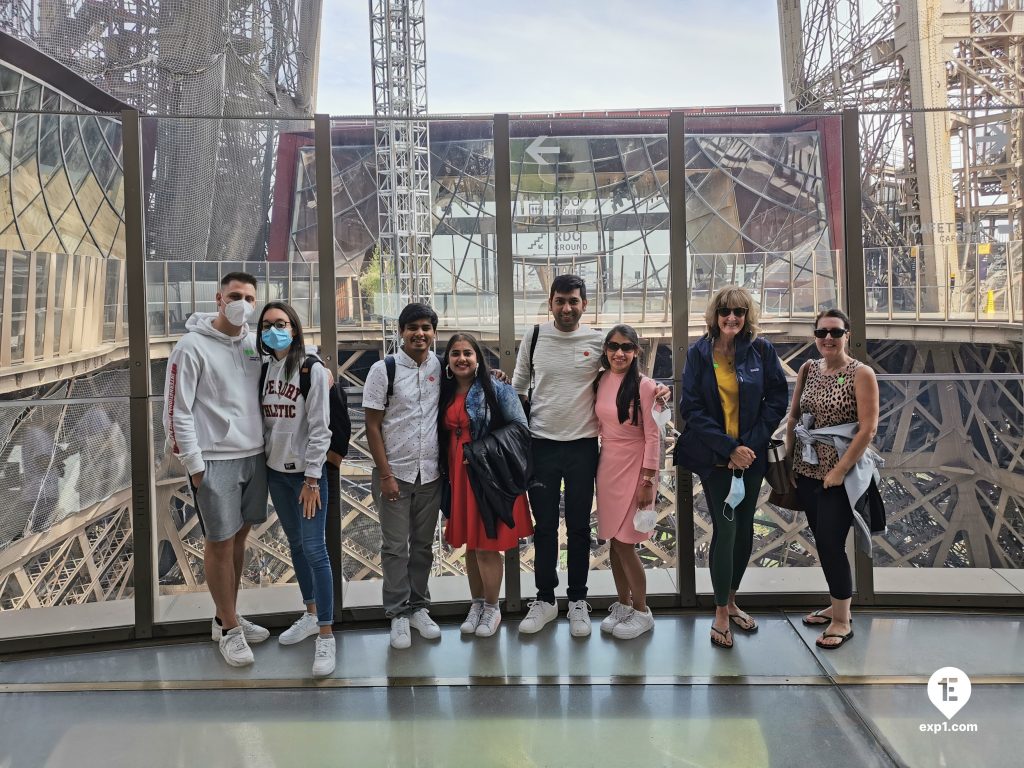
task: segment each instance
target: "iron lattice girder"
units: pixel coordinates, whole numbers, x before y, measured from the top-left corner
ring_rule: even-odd
[[[370,0],[371,44],[375,122],[374,128],[378,186],[379,250],[385,308],[385,347],[388,352],[397,338],[394,324],[401,302],[429,301],[431,294],[431,209],[429,127],[425,120],[386,118],[413,118],[427,114],[425,23],[424,0]]]

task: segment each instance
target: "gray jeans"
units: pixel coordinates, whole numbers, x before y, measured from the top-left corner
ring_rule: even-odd
[[[428,581],[433,559],[432,547],[439,514],[441,491],[441,478],[428,483],[408,483],[396,478],[401,496],[396,502],[385,499],[381,495],[379,473],[375,468],[372,477],[372,493],[379,516],[382,536],[383,606],[388,618],[411,613],[430,604]]]

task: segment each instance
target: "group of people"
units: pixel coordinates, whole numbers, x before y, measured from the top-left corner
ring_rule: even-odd
[[[707,333],[688,350],[682,384],[681,415],[686,424],[675,448],[675,464],[700,476],[714,527],[708,560],[716,607],[710,641],[721,649],[733,647],[732,626],[744,632],[756,632],[758,623],[738,607],[735,597],[751,554],[754,518],[761,486],[765,477],[770,440],[787,412],[788,386],[776,349],[758,333],[758,308],[748,290],[730,285],[711,298],[706,311]],[[872,369],[848,355],[850,324],[847,314],[835,308],[820,311],[814,321],[813,337],[819,357],[806,360],[799,368],[796,387],[789,405],[784,438],[786,463],[800,508],[806,513],[830,593],[830,605],[803,617],[804,625],[825,627],[815,644],[824,649],[836,649],[853,637],[851,621],[852,576],[845,543],[856,513],[863,511],[876,457],[868,448],[877,428],[879,409],[878,384]]]
[[[472,603],[460,631],[482,637],[494,635],[502,618],[498,602],[504,569],[501,554],[533,535],[536,595],[517,631],[534,634],[556,618],[559,552],[558,528],[563,509],[567,528],[568,618],[571,634],[580,638],[592,632],[587,590],[591,545],[591,515],[596,487],[599,537],[611,541],[611,563],[619,599],[600,628],[622,639],[637,637],[655,624],[646,602],[646,577],[635,546],[651,535],[633,528],[634,512],[654,505],[661,454],[661,431],[655,416],[668,389],[641,374],[640,341],[634,329],[620,324],[605,335],[580,323],[587,304],[585,283],[575,275],[559,275],[552,282],[548,301],[553,320],[529,330],[521,345],[511,384],[493,375],[478,341],[468,333],[451,334],[441,357],[433,352],[438,316],[428,305],[410,303],[398,316],[402,347],[392,358],[374,363],[366,379],[363,396],[368,444],[374,464],[372,486],[382,528],[383,605],[391,624],[390,643],[395,649],[410,647],[412,629],[428,640],[440,637],[440,629],[430,616],[428,580],[432,564],[432,543],[440,508],[446,513],[445,538],[452,547],[464,547]],[[489,495],[483,499],[473,473],[487,473],[472,456],[474,444],[493,439],[492,451],[504,451],[502,462],[520,463],[519,476],[527,479],[505,505]]]
[[[601,333],[580,323],[587,306],[586,284],[576,275],[558,275],[549,287],[551,321],[526,329],[511,382],[490,367],[477,339],[465,332],[451,335],[441,357],[434,352],[438,316],[427,304],[408,304],[398,318],[402,348],[371,366],[363,391],[367,441],[373,461],[372,488],[382,534],[383,607],[390,622],[390,645],[409,648],[413,628],[425,639],[440,638],[440,629],[430,615],[429,578],[439,511],[444,511],[447,543],[464,548],[472,604],[460,631],[482,637],[494,636],[501,622],[502,553],[533,535],[536,593],[517,631],[535,634],[558,617],[559,520],[566,518],[567,624],[576,638],[592,633],[587,592],[595,489],[599,539],[607,540],[617,598],[599,628],[622,640],[638,637],[654,627],[638,545],[650,538],[670,391],[643,374],[640,338],[628,324]],[[339,465],[348,447],[349,425],[332,424],[331,375],[307,350],[298,316],[286,303],[268,303],[252,331],[257,279],[245,273],[230,273],[222,279],[216,313],[192,315],[168,362],[164,421],[170,445],[186,469],[205,539],[204,570],[216,610],[210,631],[229,665],[252,664],[251,644],[265,641],[270,633],[237,613],[246,537],[252,525],[266,521],[268,489],[289,544],[305,610],[278,641],[287,645],[315,635],[313,675],[330,675],[335,664],[333,576],[325,542],[326,463]],[[731,625],[750,633],[758,624],[735,601],[751,550],[754,516],[770,438],[785,415],[788,387],[777,353],[758,333],[756,304],[744,288],[720,290],[707,306],[707,333],[688,352],[680,402],[683,431],[676,444],[674,464],[701,476],[714,527],[710,561],[716,608],[710,639],[718,647],[732,648]],[[856,501],[843,492],[844,478],[863,457],[877,425],[878,391],[872,370],[847,356],[849,320],[840,310],[826,310],[816,318],[814,334],[820,357],[801,366],[784,439],[793,463],[793,481],[810,523],[832,598],[831,605],[805,617],[805,623],[826,625],[818,644],[833,649],[851,638],[851,575],[844,545]]]

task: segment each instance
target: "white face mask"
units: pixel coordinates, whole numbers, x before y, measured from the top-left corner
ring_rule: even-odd
[[[251,320],[255,311],[255,307],[243,299],[225,303],[224,314],[229,323],[235,326],[241,327]]]
[[[672,415],[671,408],[665,404],[659,411],[658,402],[652,408],[652,418],[659,428],[663,429],[671,421]]]

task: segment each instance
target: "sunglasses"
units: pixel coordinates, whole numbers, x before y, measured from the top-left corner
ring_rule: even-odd
[[[637,350],[637,346],[631,342],[620,343],[614,342],[607,342],[605,346],[611,352],[621,351],[625,353],[635,352]]]
[[[721,307],[717,309],[718,317],[725,318],[732,314],[739,318],[744,317],[747,313],[747,309],[742,307],[729,308],[727,307]]]
[[[837,339],[841,338],[849,332],[845,329],[837,328],[828,329],[822,328],[818,328],[813,331],[814,336],[819,339],[823,339],[830,334],[832,338]]]

